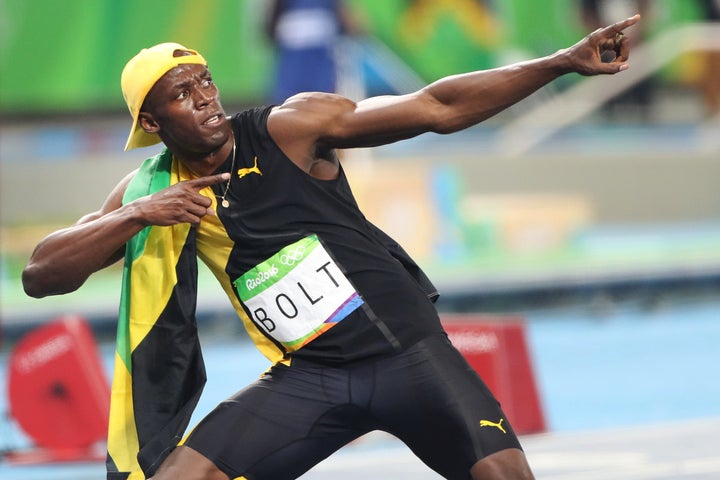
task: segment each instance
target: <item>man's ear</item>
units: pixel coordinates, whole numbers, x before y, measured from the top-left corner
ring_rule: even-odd
[[[156,134],[160,130],[160,126],[154,119],[150,113],[141,111],[138,116],[138,120],[139,124],[144,131],[150,134]]]

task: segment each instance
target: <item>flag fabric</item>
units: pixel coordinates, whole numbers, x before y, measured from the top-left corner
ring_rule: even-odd
[[[149,226],[133,237],[126,248],[111,397],[107,465],[107,480],[140,480],[152,475],[164,459],[180,441],[203,389],[206,378],[195,318],[197,279],[195,229],[186,223],[170,226]],[[171,154],[166,150],[160,154],[145,161],[126,190],[124,204],[178,182],[178,173]]]

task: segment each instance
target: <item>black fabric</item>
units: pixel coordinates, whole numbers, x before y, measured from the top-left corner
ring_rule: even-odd
[[[269,135],[266,125],[271,106],[243,112],[232,118],[237,144],[236,171],[231,179],[228,195],[231,208],[218,208],[218,215],[229,235],[235,242],[226,270],[230,278],[234,280],[284,247],[310,234],[315,233],[366,303],[336,326],[293,354],[294,357],[310,358],[330,364],[360,361],[397,352],[430,334],[443,331],[432,301],[438,293],[417,265],[397,243],[366,219],[358,207],[342,167],[336,180],[319,180],[305,173],[287,158]],[[236,175],[237,170],[255,167],[260,171],[241,176]],[[217,172],[229,171],[231,162],[227,161]],[[213,187],[219,195],[224,185]]]
[[[106,457],[106,480],[127,480],[131,472],[119,472],[117,467],[111,456],[108,454]]]
[[[470,479],[469,471],[476,461],[503,449],[520,447],[518,440],[496,400],[482,381],[444,334],[436,334],[419,342],[397,355],[348,367],[330,367],[314,362],[295,359],[290,366],[279,364],[262,378],[221,404],[194,429],[185,444],[209,458],[230,478],[242,477],[251,480],[288,480],[296,478],[349,442],[372,430],[387,431],[405,442],[419,458],[445,478],[463,480]]]
[[[108,470],[106,477],[107,480],[127,480],[130,474],[130,472],[116,472],[110,471]]]

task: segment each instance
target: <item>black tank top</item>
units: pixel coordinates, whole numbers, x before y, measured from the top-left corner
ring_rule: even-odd
[[[356,291],[363,303],[331,328],[297,350],[291,352],[268,333],[264,319],[244,301],[243,306],[254,323],[282,349],[292,356],[333,364],[357,361],[402,350],[430,334],[443,331],[433,303],[438,294],[425,275],[398,244],[366,219],[359,209],[342,168],[338,178],[333,180],[319,180],[305,173],[286,157],[268,133],[267,120],[272,106],[243,111],[231,118],[237,146],[235,165],[226,198],[230,201],[230,208],[218,207],[218,215],[234,245],[225,271],[233,282],[286,247],[311,235],[316,236],[322,246]],[[291,316],[298,313],[289,298],[278,298],[278,306]],[[314,300],[311,288],[300,286],[306,300]],[[216,172],[230,171],[231,157]],[[226,184],[213,186],[216,194],[222,195]],[[253,286],[261,282],[254,277],[249,283]],[[287,260],[288,256],[284,254],[276,259]]]

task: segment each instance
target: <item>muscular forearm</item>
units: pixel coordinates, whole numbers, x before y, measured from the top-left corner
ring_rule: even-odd
[[[43,240],[36,248],[23,272],[22,280],[25,291],[28,295],[38,298],[50,295],[64,294],[78,289],[91,274],[115,262],[120,258],[126,242],[144,226],[134,214],[132,205],[128,205],[98,218],[55,232]]]
[[[549,56],[500,68],[450,77],[438,81],[425,88],[423,94],[431,98],[433,103],[440,106],[431,123],[431,128],[438,133],[449,133],[471,126],[488,118],[530,95],[538,89],[560,76],[572,72],[584,75],[615,74],[628,68],[629,49],[627,40],[623,35],[623,30],[637,23],[640,18],[638,14],[627,19],[594,31],[574,45]],[[602,60],[605,52],[612,53],[613,60]]]
[[[553,55],[500,68],[446,77],[431,84],[424,89],[441,107],[431,128],[438,133],[451,133],[474,125],[498,113],[528,96],[543,86],[571,70],[569,63],[562,51]]]
[[[126,242],[146,226],[165,226],[186,223],[197,226],[205,215],[211,212],[211,199],[199,192],[205,188],[221,182],[227,182],[230,177],[228,172],[180,182],[152,194],[123,205],[121,201],[126,187],[133,175],[127,176],[110,195],[100,211],[82,218],[75,226],[55,232],[39,243],[23,272],[23,286],[28,296],[39,297],[67,293],[78,289],[91,274],[113,263],[121,258]]]

